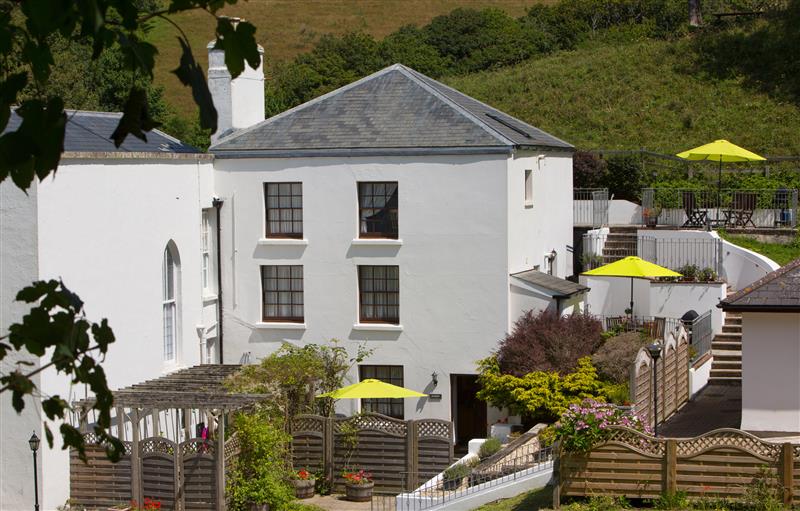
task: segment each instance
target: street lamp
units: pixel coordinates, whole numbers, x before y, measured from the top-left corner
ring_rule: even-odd
[[[35,501],[35,505],[34,510],[39,511],[38,494],[38,483],[37,460],[37,452],[39,448],[40,442],[39,438],[34,431],[32,435],[29,440],[29,445],[33,455],[34,481]]]
[[[657,418],[658,406],[657,377],[657,362],[661,355],[662,347],[660,343],[656,342],[647,346],[647,349],[653,361],[653,424],[654,436],[657,436],[658,416]]]

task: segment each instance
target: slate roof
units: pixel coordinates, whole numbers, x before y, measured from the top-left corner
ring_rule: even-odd
[[[197,149],[159,130],[153,130],[147,133],[147,143],[131,135],[127,137],[122,145],[118,149],[110,138],[122,116],[120,113],[85,111],[66,111],[68,119],[65,133],[64,148],[65,152],[94,152],[115,153],[138,152],[163,153],[199,153]],[[23,120],[13,111],[5,131],[15,131]]]
[[[400,64],[395,64],[355,82],[226,137],[210,148],[218,156],[226,156],[281,153],[292,155],[297,153],[362,154],[387,154],[460,149],[464,152],[509,152],[514,148],[550,148],[573,151],[573,146],[537,128],[497,110]]]
[[[720,302],[719,307],[726,311],[779,312],[800,312],[800,258],[776,270]]]
[[[586,286],[535,270],[529,270],[512,274],[511,276],[546,290],[552,293],[553,297],[560,298],[565,298],[590,290]]]

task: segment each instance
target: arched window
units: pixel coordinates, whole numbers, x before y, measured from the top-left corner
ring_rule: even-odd
[[[163,266],[162,304],[163,310],[163,352],[164,362],[176,362],[176,340],[178,336],[178,316],[180,293],[180,261],[177,249],[174,242],[170,241],[164,251]]]

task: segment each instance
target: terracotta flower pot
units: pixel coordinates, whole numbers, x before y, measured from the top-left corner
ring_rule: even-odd
[[[295,493],[296,498],[301,499],[305,499],[313,497],[315,490],[315,479],[295,479],[291,481],[294,487]]]
[[[347,483],[345,484],[346,490],[345,496],[347,500],[357,502],[367,502],[371,501],[374,485],[374,481],[366,484],[353,484]]]

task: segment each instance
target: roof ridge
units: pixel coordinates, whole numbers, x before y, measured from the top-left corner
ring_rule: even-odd
[[[720,305],[730,305],[779,278],[796,269],[800,269],[800,257],[775,270],[728,297],[720,301]]]
[[[437,80],[401,64],[397,64],[404,68],[433,82],[446,89],[477,103],[506,117],[510,118],[527,126],[528,127],[543,133],[569,147],[575,147],[568,142],[524,121],[478,99],[472,96],[466,94]],[[484,124],[490,129],[494,131],[498,131],[483,120],[478,119],[478,122]]]
[[[269,118],[263,120],[249,127],[234,131],[218,140],[217,142],[209,147],[209,152],[221,144],[258,128],[272,123],[298,111],[303,110],[331,97],[333,97],[353,88],[371,79],[387,73],[396,69],[397,64],[382,69],[341,87],[277,114]]]
[[[454,101],[431,86],[419,77],[417,75],[425,76],[413,69],[399,63],[392,66],[411,79],[424,89],[444,102],[464,117],[481,127],[492,136],[507,145],[516,145],[513,141],[504,136],[497,130],[489,125]],[[425,77],[445,87],[445,85],[429,77]]]

